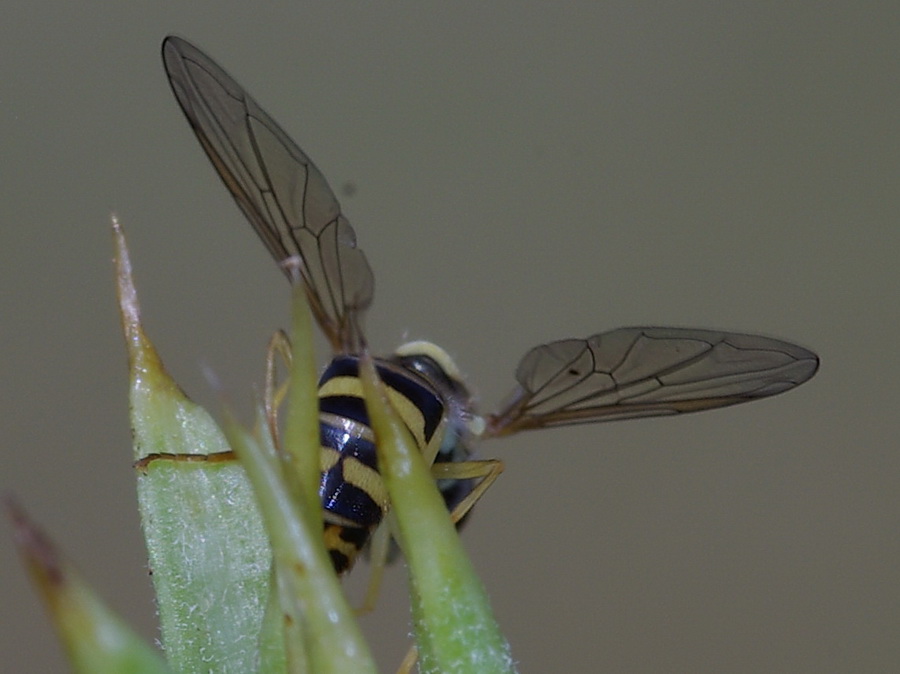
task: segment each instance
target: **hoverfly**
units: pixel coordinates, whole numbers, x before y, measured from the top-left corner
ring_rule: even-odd
[[[810,379],[818,367],[817,355],[796,345],[762,336],[683,328],[630,327],[597,334],[584,339],[566,339],[537,346],[524,355],[516,371],[517,388],[496,414],[480,418],[456,366],[442,348],[427,342],[406,343],[392,355],[376,360],[377,369],[407,427],[425,455],[434,458],[434,474],[455,520],[460,519],[501,472],[500,461],[470,461],[474,441],[549,426],[675,414],[718,408],[782,393]],[[287,273],[292,282],[302,283],[317,322],[335,353],[319,382],[322,471],[320,494],[324,512],[326,543],[338,574],[349,569],[390,506],[377,470],[376,455],[358,375],[358,355],[362,349],[361,318],[373,300],[374,277],[364,253],[357,247],[355,234],[321,172],[271,117],[214,61],[185,40],[169,36],[162,45],[163,59],[172,90],[206,154],[247,219],[278,263],[299,258],[299,274]]]

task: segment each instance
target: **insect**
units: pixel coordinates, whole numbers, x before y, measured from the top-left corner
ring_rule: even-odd
[[[461,519],[503,470],[500,461],[471,459],[475,440],[507,435],[531,428],[685,413],[722,407],[782,393],[810,379],[819,367],[817,355],[801,347],[768,337],[697,329],[630,326],[581,339],[566,339],[537,346],[524,355],[516,371],[517,387],[496,414],[481,418],[456,366],[444,350],[428,342],[411,342],[375,364],[407,428],[428,460],[455,521]],[[330,187],[314,164],[269,115],[214,61],[185,40],[169,36],[163,43],[163,59],[172,90],[206,154],[247,219],[278,263],[299,258],[299,272],[287,276],[304,287],[315,319],[332,347],[334,358],[321,377],[319,393],[322,466],[320,493],[324,514],[326,543],[337,572],[348,571],[389,508],[388,497],[378,473],[375,448],[358,377],[358,359],[363,343],[361,319],[373,300],[374,275]]]

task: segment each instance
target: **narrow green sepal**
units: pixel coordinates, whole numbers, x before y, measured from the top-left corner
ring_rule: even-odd
[[[321,477],[321,463],[318,387],[318,376],[314,350],[312,319],[306,295],[301,283],[296,283],[293,288],[292,301],[291,360],[287,401],[285,407],[285,427],[283,439],[283,452],[294,464],[298,491],[305,500],[304,509],[314,517],[318,527],[322,528],[322,513],[318,490]]]
[[[355,612],[349,605],[324,544],[321,505],[318,494],[320,442],[315,370],[312,364],[312,330],[305,295],[295,291],[293,307],[292,361],[289,378],[288,419],[284,440],[292,447],[279,450],[271,433],[268,421],[260,410],[254,433],[242,428],[230,417],[226,417],[226,433],[252,484],[272,543],[283,627],[289,638],[287,642],[287,667],[289,672],[356,673],[376,672],[375,664],[356,620]]]
[[[370,357],[366,354],[361,360],[360,372],[370,421],[376,437],[379,470],[389,493],[400,546],[409,565],[410,591],[415,637],[421,663],[420,671],[428,673],[449,672],[506,673],[515,671],[509,648],[493,616],[486,593],[467,556],[428,466],[410,434],[390,404]]]
[[[292,481],[283,474],[284,465],[266,430],[252,434],[229,418],[224,429],[254,488],[272,542],[284,627],[291,633],[301,624],[304,646],[289,644],[287,652],[288,671],[294,672],[307,670],[318,673],[375,672],[374,661],[340,585],[323,542],[321,520],[304,508],[306,500],[290,488]],[[260,412],[260,423],[255,424],[257,429],[267,429]]]
[[[7,501],[7,511],[13,524],[16,542],[36,587],[40,590],[51,617],[63,643],[73,670],[81,674],[166,674],[170,672],[161,654],[141,639],[99,598],[41,530],[28,520],[23,510],[11,501]]]

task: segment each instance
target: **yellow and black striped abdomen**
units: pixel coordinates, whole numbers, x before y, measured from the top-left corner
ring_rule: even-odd
[[[342,573],[351,567],[357,555],[381,520],[388,505],[387,493],[378,471],[374,435],[370,427],[358,373],[358,357],[348,356],[334,359],[319,381],[320,437],[322,448],[322,475],[319,492],[325,515],[325,537],[336,571]],[[434,437],[445,412],[445,406],[438,394],[419,377],[397,365],[386,361],[377,361],[376,366],[379,376],[385,385],[392,404],[422,451],[433,441],[441,440]]]

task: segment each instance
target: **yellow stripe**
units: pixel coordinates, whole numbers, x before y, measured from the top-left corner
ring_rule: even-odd
[[[425,421],[424,416],[419,408],[414,405],[410,400],[390,387],[386,387],[389,400],[396,411],[412,434],[415,441],[420,450],[424,448],[426,443],[425,438]]]
[[[347,396],[362,397],[362,392],[361,383],[358,377],[351,377],[346,376],[342,377],[335,377],[329,380],[319,388],[319,397],[334,396]]]
[[[345,481],[362,490],[383,510],[387,509],[389,502],[389,498],[383,481],[379,473],[352,457],[344,457],[342,466],[343,474]]]
[[[320,464],[320,471],[324,472],[330,469],[338,463],[341,458],[341,453],[332,448],[326,447],[321,447]]]
[[[352,567],[354,561],[360,549],[353,543],[342,539],[340,535],[344,527],[333,524],[327,524],[324,528],[324,536],[326,548],[340,552],[348,558],[348,567]]]
[[[419,448],[423,449],[426,445],[425,436],[425,420],[421,411],[410,400],[394,389],[386,386],[389,400],[413,436],[414,440]],[[319,397],[338,396],[348,396],[363,398],[361,383],[358,377],[336,377],[327,381],[319,390]]]

